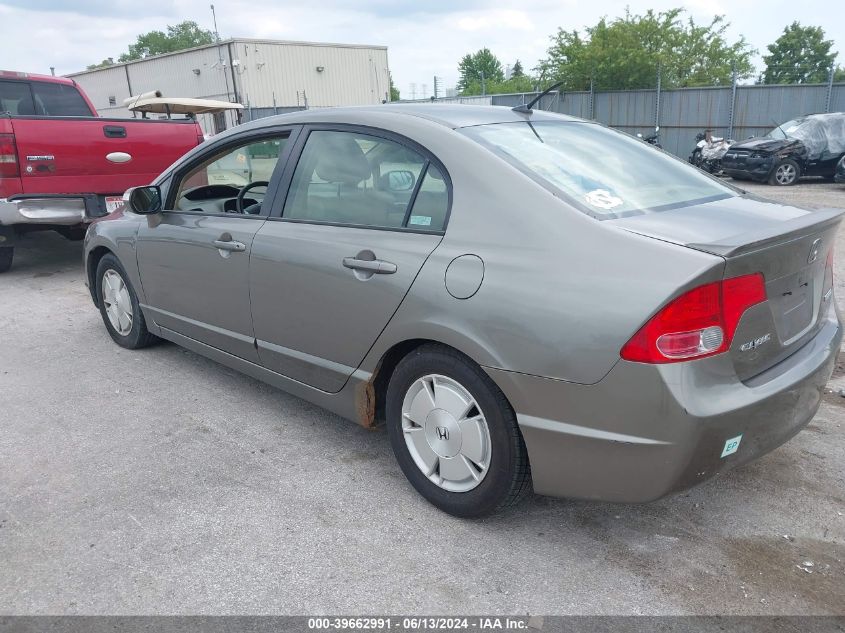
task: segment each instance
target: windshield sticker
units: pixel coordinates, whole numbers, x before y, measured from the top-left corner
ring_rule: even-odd
[[[411,215],[408,223],[412,225],[427,226],[431,225],[432,218],[428,216],[416,215]]]
[[[587,203],[596,208],[604,210],[611,210],[623,204],[623,199],[613,195],[609,191],[602,189],[595,189],[595,190],[588,192],[584,197]]]

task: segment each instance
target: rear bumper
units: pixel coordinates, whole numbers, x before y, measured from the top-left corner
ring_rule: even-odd
[[[103,196],[95,194],[60,195],[48,194],[33,195],[25,194],[0,199],[0,225],[19,225],[24,224],[70,226],[87,223],[94,219],[108,214]]]
[[[744,384],[737,379],[729,356],[724,354],[688,363],[651,365],[620,361],[602,381],[593,385],[580,385],[493,369],[487,370],[513,404],[528,452],[535,492],[546,495],[620,502],[646,502],[691,487],[723,471],[752,460],[780,446],[807,425],[818,410],[823,389],[832,373],[843,332],[833,309],[819,334],[786,360]],[[729,439],[741,437],[736,452],[722,457]]]
[[[37,224],[75,225],[85,222],[87,218],[85,200],[81,198],[24,198],[12,200],[0,199],[0,225]]]

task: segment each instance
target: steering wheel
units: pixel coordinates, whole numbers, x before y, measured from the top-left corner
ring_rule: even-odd
[[[260,186],[269,187],[269,181],[255,181],[247,184],[241,188],[236,197],[236,207],[237,213],[244,214],[246,213],[243,205],[245,194],[252,189]]]

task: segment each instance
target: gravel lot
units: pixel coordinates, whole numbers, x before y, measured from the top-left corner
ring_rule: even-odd
[[[368,431],[169,343],[136,353],[119,348],[110,341],[82,283],[81,246],[46,232],[23,241],[14,269],[0,280],[0,614],[382,613],[649,614],[845,614],[845,398],[837,395],[845,380],[840,368],[816,419],[791,442],[762,459],[683,494],[648,505],[630,506],[534,498],[517,510],[482,521],[460,521],[431,508],[407,484],[393,459],[384,430]],[[786,189],[749,185],[758,193],[804,205],[845,206],[845,186],[813,182]],[[837,262],[839,298],[845,298],[845,245],[841,243]]]

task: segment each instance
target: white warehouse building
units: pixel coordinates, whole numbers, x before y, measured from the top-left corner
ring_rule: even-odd
[[[204,98],[242,103],[244,112],[231,111],[216,116],[200,115],[199,120],[207,134],[213,134],[244,120],[304,108],[376,104],[389,99],[389,77],[387,47],[235,38],[208,45],[67,75],[84,89],[103,117],[130,117],[134,115],[122,104],[130,97],[159,90],[165,97]]]

